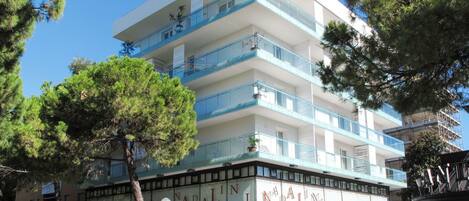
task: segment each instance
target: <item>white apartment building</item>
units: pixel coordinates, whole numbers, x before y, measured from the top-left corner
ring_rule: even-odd
[[[387,105],[376,111],[356,107],[352,101],[343,101],[344,94],[333,94],[324,91],[320,80],[316,74],[317,61],[331,62],[329,53],[320,47],[320,43],[325,24],[334,20],[345,21],[363,34],[369,33],[370,29],[363,20],[350,21],[350,11],[339,0],[149,0],[116,21],[113,29],[114,37],[122,41],[134,42],[138,50],[134,56],[144,58],[154,63],[157,70],[180,78],[184,84],[196,92],[197,100],[195,107],[198,120],[198,139],[201,145],[176,166],[165,169],[152,160],[149,167],[139,167],[139,174],[145,200],[158,201],[336,201],[388,200],[389,191],[406,187],[406,176],[404,172],[385,167],[385,159],[405,156],[403,142],[382,132],[382,130],[403,125],[400,115]],[[131,192],[123,163],[112,162],[107,176],[94,180],[86,192],[86,200],[103,201],[131,200]]]

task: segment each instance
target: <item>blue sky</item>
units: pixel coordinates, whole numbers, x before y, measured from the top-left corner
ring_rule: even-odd
[[[96,61],[102,61],[111,55],[116,54],[120,49],[120,42],[112,37],[112,25],[114,21],[142,3],[145,0],[68,0],[63,18],[56,22],[42,23],[38,24],[32,38],[27,41],[26,51],[21,60],[21,76],[23,80],[23,88],[25,96],[37,95],[41,94],[40,87],[45,81],[51,81],[55,84],[59,83],[65,78],[71,75],[67,67],[74,57],[84,57]],[[460,114],[464,139],[464,148],[469,150],[469,114],[462,112]]]

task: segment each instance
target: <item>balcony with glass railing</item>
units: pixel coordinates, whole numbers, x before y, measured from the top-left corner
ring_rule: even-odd
[[[303,57],[292,51],[279,45],[268,38],[259,34],[248,36],[224,46],[204,54],[192,56],[182,64],[177,66],[169,66],[164,69],[171,69],[169,75],[181,78],[182,82],[187,83],[198,79],[251,58],[256,55],[268,55],[269,62],[276,62],[276,66],[305,79],[320,84],[322,83],[316,81],[316,71],[318,67],[315,62]],[[391,105],[385,104],[378,110],[380,115],[394,122],[402,123],[401,115]]]
[[[393,120],[400,125],[402,125],[402,117],[401,113],[400,113],[394,109],[394,107],[386,103],[384,103],[381,108],[378,109],[378,112],[382,112],[383,113],[378,113],[382,116],[387,116],[387,119],[389,119]]]
[[[179,20],[171,22],[140,40],[134,42],[136,49],[135,56],[140,57],[153,50],[194,31],[201,27],[239,10],[252,3],[257,2],[263,4],[272,5],[281,12],[283,12],[288,16],[305,26],[319,39],[324,31],[324,27],[315,21],[314,17],[299,8],[296,4],[289,0],[233,0],[229,2],[225,0],[216,0],[193,12]],[[220,3],[227,2],[224,4]]]
[[[264,0],[279,9],[304,25],[314,32],[314,36],[315,34],[320,40],[324,31],[324,26],[316,21],[316,20],[313,16],[306,12],[297,5],[291,0]]]
[[[381,147],[403,156],[404,150],[404,144],[401,140],[361,125],[357,122],[334,112],[327,110],[312,104],[311,102],[276,89],[262,82],[259,81],[254,83],[235,88],[227,91],[210,96],[198,99],[195,105],[195,109],[197,113],[199,122],[201,121],[230,112],[243,109],[252,106],[259,105],[264,106],[295,118],[300,118],[308,123],[314,124],[329,130]]]
[[[381,105],[383,106],[378,110],[380,110],[389,115],[392,116],[392,117],[402,121],[402,117],[401,113],[400,113],[394,109],[395,108],[390,105],[385,103],[385,104]]]
[[[192,56],[181,65],[168,67],[165,69],[171,69],[170,75],[180,77],[183,82],[189,82],[205,76],[209,74],[223,69],[248,59],[255,55],[260,51],[265,54],[281,63],[280,67],[301,77],[311,80],[318,68],[314,61],[305,58],[275,43],[271,40],[259,34],[255,34],[250,36],[244,37],[234,42],[204,54]]]
[[[202,145],[193,151],[175,166],[170,168],[159,166],[157,162],[151,160],[149,168],[139,168],[137,171],[140,177],[171,172],[182,171],[212,165],[219,165],[232,162],[258,159],[263,160],[296,165],[319,171],[329,172],[334,175],[351,177],[363,179],[372,182],[380,182],[399,187],[405,187],[406,183],[406,176],[405,172],[372,164],[368,161],[349,156],[332,153],[317,149],[312,145],[298,143],[279,138],[263,133],[255,132],[255,133]],[[125,166],[123,163],[111,165],[109,178],[102,178],[101,182],[114,182],[128,179]],[[252,146],[248,140],[253,137],[259,140],[254,151],[247,148]]]

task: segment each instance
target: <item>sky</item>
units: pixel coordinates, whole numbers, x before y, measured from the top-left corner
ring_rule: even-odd
[[[23,91],[25,96],[40,95],[41,93],[40,87],[45,82],[51,81],[54,84],[58,84],[65,78],[70,76],[70,72],[67,67],[75,57],[84,57],[96,61],[102,61],[112,55],[117,54],[121,47],[121,42],[112,37],[112,25],[115,20],[124,15],[144,2],[144,0],[68,0],[65,9],[64,16],[58,21],[53,21],[46,23],[38,23],[32,37],[27,41],[25,53],[21,59],[21,75],[23,82]],[[461,130],[463,134],[464,149],[469,149],[469,114],[462,112],[459,115],[462,124]]]

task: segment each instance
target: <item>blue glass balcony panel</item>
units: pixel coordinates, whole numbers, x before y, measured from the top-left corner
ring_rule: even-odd
[[[145,169],[142,168],[138,169],[138,174],[142,176],[150,174],[165,173],[169,171],[175,171],[209,165],[222,164],[226,162],[233,162],[247,159],[264,158],[273,159],[279,162],[287,162],[290,164],[300,164],[306,167],[345,175],[365,178],[381,182],[385,179],[398,185],[405,186],[406,178],[405,172],[372,164],[368,161],[344,155],[341,155],[320,150],[311,145],[298,143],[263,133],[256,132],[253,134],[245,135],[202,145],[198,147],[195,151],[190,152],[179,164],[174,167],[168,168],[159,166],[157,162],[151,160],[149,168]],[[112,181],[127,180],[124,165],[120,165],[118,168],[111,168],[111,176],[106,181]],[[248,151],[250,136],[259,139],[255,151]],[[100,182],[106,182],[105,177]],[[112,166],[117,167],[117,165]]]
[[[397,111],[390,105],[386,103],[378,110],[380,110],[389,115],[401,121],[402,121],[402,117],[401,113],[400,113]]]
[[[256,104],[260,101],[263,103],[270,105],[292,115],[299,115],[311,123],[316,124],[324,125],[326,129],[338,129],[372,142],[386,146],[402,153],[404,152],[404,143],[396,138],[374,130],[361,125],[356,121],[350,119],[333,112],[314,105],[309,101],[297,97],[276,89],[262,82],[255,83],[242,86],[220,93],[210,96],[198,99],[195,106],[199,121],[203,120],[229,112],[242,109]]]
[[[134,41],[137,48],[136,57],[142,56],[152,50],[194,31],[195,30],[203,26],[232,13],[259,0],[234,0],[232,5],[227,7],[220,7],[220,3],[226,0],[216,0],[193,12],[186,16],[180,21],[171,22],[149,35],[138,41]],[[321,37],[324,30],[323,26],[315,21],[314,17],[302,10],[290,0],[266,0],[266,2],[272,5],[307,27],[319,38]]]

